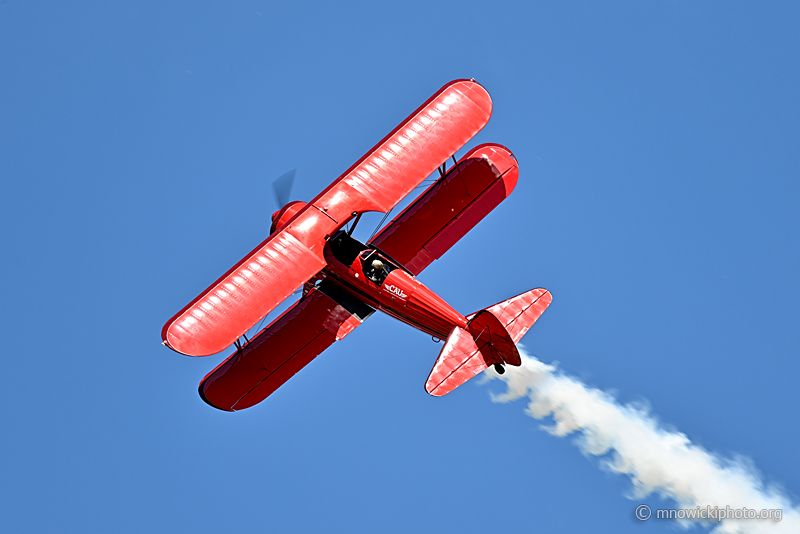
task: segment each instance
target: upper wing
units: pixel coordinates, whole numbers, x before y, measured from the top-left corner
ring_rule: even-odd
[[[330,186],[311,202],[343,225],[356,212],[374,211],[387,212],[484,127],[491,115],[492,103],[487,91],[474,80],[456,80],[445,85]]]
[[[221,410],[234,411],[252,406],[263,400],[333,343],[344,337],[374,312],[372,308],[348,295],[329,282],[323,282],[263,330],[252,340],[210,372],[199,384],[199,393],[206,403]]]
[[[469,152],[439,180],[424,192],[391,222],[377,234],[372,243],[402,264],[414,274],[418,274],[433,261],[440,257],[511,193],[517,182],[519,172],[516,160],[511,152],[503,146],[495,144],[486,144],[477,147]]]
[[[322,248],[324,240],[312,247],[296,238],[290,228],[272,235],[182,310],[166,323],[162,330],[162,339],[165,345],[181,353],[193,356],[206,356],[224,350],[300,286],[324,267],[326,263],[322,258]]]
[[[492,107],[490,96],[481,85],[471,80],[457,80],[444,86],[331,185],[304,207],[280,230],[271,235],[247,256],[165,324],[161,334],[164,344],[186,355],[205,356],[224,350],[300,286],[326,266],[323,249],[327,238],[332,235],[356,213],[367,211],[387,212],[488,123]]]

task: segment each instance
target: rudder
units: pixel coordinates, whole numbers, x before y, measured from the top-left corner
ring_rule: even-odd
[[[487,366],[494,364],[506,364],[514,366],[521,366],[521,357],[511,336],[499,319],[490,310],[482,310],[470,316],[468,328]]]

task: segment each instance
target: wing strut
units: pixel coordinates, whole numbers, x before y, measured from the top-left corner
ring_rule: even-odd
[[[444,178],[447,171],[447,160],[445,160],[439,168],[438,166],[438,170],[441,178]],[[454,153],[451,157],[453,161],[454,165],[458,165],[458,163],[455,157]]]
[[[352,234],[362,215],[362,213],[358,213],[354,212],[352,213],[356,216],[350,228],[347,232],[348,236],[352,236]]]

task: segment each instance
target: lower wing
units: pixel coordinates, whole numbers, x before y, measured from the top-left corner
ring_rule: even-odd
[[[220,410],[235,411],[250,407],[262,401],[336,341],[343,338],[375,311],[371,307],[353,298],[331,283],[322,282],[263,330],[258,335],[214,369],[199,384],[199,393],[205,402]]]
[[[377,234],[371,242],[416,275],[448,250],[512,192],[517,182],[519,172],[516,160],[509,150],[499,144],[484,144],[471,150],[441,178],[424,192]]]

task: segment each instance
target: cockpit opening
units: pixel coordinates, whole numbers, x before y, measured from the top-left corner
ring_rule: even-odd
[[[361,252],[369,247],[349,235],[343,230],[333,236],[329,242],[329,247],[331,252],[336,259],[347,267],[351,266]]]
[[[384,281],[391,271],[399,267],[387,259],[376,250],[369,249],[362,252],[360,255],[363,271],[368,280],[380,286]]]
[[[402,267],[384,253],[368,244],[364,244],[348,235],[346,231],[342,230],[333,236],[328,243],[328,249],[335,259],[342,264],[357,271],[361,271],[370,282],[381,286],[388,275],[394,270]]]

